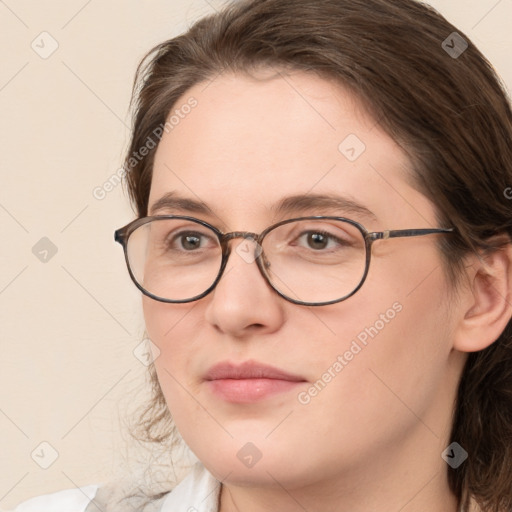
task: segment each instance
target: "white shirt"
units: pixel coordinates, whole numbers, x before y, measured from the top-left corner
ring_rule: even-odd
[[[218,512],[218,503],[220,491],[220,482],[213,477],[199,461],[194,466],[189,475],[164,497],[162,505],[159,512]],[[95,484],[74,489],[69,489],[35,497],[23,502],[16,507],[13,512],[85,512],[87,507],[94,498],[100,486]]]

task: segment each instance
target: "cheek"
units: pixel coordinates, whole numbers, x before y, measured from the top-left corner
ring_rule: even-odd
[[[168,304],[156,301],[144,296],[143,301],[143,309],[147,333],[149,338],[158,348],[159,354],[154,363],[158,379],[169,409],[174,417],[181,417],[181,405],[192,401],[186,400],[187,396],[182,396],[184,388],[193,393],[194,383],[187,380],[189,362],[193,355],[190,344],[186,340],[192,338],[183,332],[184,328],[190,329],[190,319],[188,315],[195,304]]]
[[[407,265],[396,261],[380,261],[375,257],[374,272],[359,292],[339,307],[339,314],[334,308],[322,315],[322,320],[336,332],[337,339],[330,343],[323,370],[338,375],[313,400],[326,406],[343,401],[343,408],[377,430],[386,424],[390,425],[417,420],[410,410],[418,414],[427,409],[434,399],[447,368],[451,347],[451,328],[448,304],[448,286],[438,261],[434,264],[427,260],[424,265]],[[340,365],[333,366],[341,355],[343,369],[338,372]],[[317,349],[326,355],[326,348],[319,345]],[[328,374],[321,381],[331,379]]]
[[[169,388],[173,388],[183,379],[183,375],[186,375],[190,360],[194,357],[194,343],[192,334],[195,328],[191,325],[193,315],[189,314],[196,304],[167,304],[143,297],[143,310],[148,338],[158,347],[159,355],[154,362],[164,395],[170,394]],[[168,378],[173,375],[178,381]]]
[[[203,365],[208,352],[205,347],[204,325],[205,326],[203,307],[199,302],[187,304],[165,304],[144,297],[143,308],[147,332],[151,340],[160,350],[159,356],[154,362],[159,384],[174,423],[185,442],[195,451],[207,434],[211,437],[219,436],[223,438],[227,435],[209,412],[209,408],[202,405],[204,401],[200,395],[200,385],[197,374],[197,367]],[[211,445],[207,442],[210,453]]]
[[[175,342],[181,340],[183,335],[177,336],[176,334],[185,327],[185,323],[188,328],[188,322],[183,322],[184,319],[195,306],[195,303],[189,304],[169,304],[157,301],[143,295],[142,301],[143,311],[146,326],[146,330],[151,341],[156,344],[162,353],[167,352],[172,349],[178,348],[179,344]]]
[[[161,350],[161,341],[165,333],[164,326],[167,322],[167,314],[164,304],[155,301],[144,295],[142,295],[142,307],[147,333],[152,342],[156,344]]]
[[[408,416],[415,421],[415,416],[432,415],[432,425],[438,423],[434,412],[428,409],[438,400],[438,393],[446,377],[452,345],[447,283],[440,266],[427,264],[418,271],[418,267],[409,269],[405,265],[401,273],[402,277],[390,298],[400,304],[401,311],[371,340],[372,347],[367,352],[366,365],[368,369],[367,384],[373,388],[381,401],[386,404],[404,419]]]
[[[197,383],[190,378],[196,374],[193,369],[201,365],[205,356],[204,332],[206,324],[204,318],[204,304],[197,302],[182,304],[167,304],[143,297],[143,310],[148,337],[158,348],[161,354],[155,361],[155,367],[160,374],[166,371],[177,377],[180,383],[188,386],[193,390]]]

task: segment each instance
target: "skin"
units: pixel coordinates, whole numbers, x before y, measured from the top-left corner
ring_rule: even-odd
[[[374,244],[369,275],[362,288],[348,300],[328,306],[308,307],[292,304],[276,294],[264,280],[254,262],[248,263],[234,250],[243,240],[234,240],[226,271],[215,290],[199,301],[185,304],[166,304],[142,297],[148,335],[161,352],[155,363],[160,384],[176,424],[187,444],[213,475],[223,482],[219,510],[253,512],[266,510],[360,512],[457,511],[457,502],[447,486],[447,466],[440,454],[448,446],[455,393],[468,351],[480,349],[492,342],[510,312],[487,286],[463,287],[454,301],[454,290],[444,274],[436,242],[440,234],[422,237],[378,241]],[[341,215],[361,222],[369,231],[437,227],[434,205],[409,184],[410,164],[404,152],[341,86],[301,72],[284,75],[260,71],[257,76],[223,74],[210,83],[193,86],[176,104],[176,109],[193,96],[199,105],[160,140],[155,159],[149,206],[169,191],[206,203],[212,213],[200,214],[176,208],[161,210],[156,214],[187,214],[203,219],[226,232],[244,230],[258,233],[279,219],[311,215]],[[301,376],[305,381],[295,389],[252,404],[231,404],[213,394],[203,378],[208,368],[221,361],[239,362],[255,360]],[[270,208],[284,197],[299,194],[330,194],[335,193],[361,203],[375,214],[375,219],[354,212],[317,208],[277,218]],[[307,404],[299,403],[297,392],[308,390],[351,345],[361,331],[372,325],[397,302],[402,310]],[[337,148],[348,134],[355,134],[367,146],[363,154],[352,163]],[[255,445],[263,457],[252,467],[245,467],[236,454],[248,441]],[[498,276],[510,276],[509,257],[487,262],[502,270]],[[477,259],[468,263],[471,283],[480,283]],[[498,288],[503,297],[509,296],[508,289]]]

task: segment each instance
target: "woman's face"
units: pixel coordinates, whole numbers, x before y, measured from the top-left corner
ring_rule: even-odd
[[[246,256],[248,242],[239,238],[230,242],[233,249],[222,278],[210,295],[187,304],[167,304],[142,297],[148,335],[161,352],[155,363],[159,380],[174,421],[189,447],[217,478],[240,485],[278,485],[301,488],[347,477],[359,480],[386,474],[411,464],[411,457],[427,467],[444,465],[440,454],[447,445],[455,389],[464,360],[451,348],[452,328],[448,304],[450,288],[443,274],[436,235],[375,241],[370,270],[362,289],[345,301],[325,306],[309,307],[290,303],[273,291],[261,275],[256,262]],[[258,233],[279,220],[310,215],[346,216],[363,224],[369,231],[437,227],[433,205],[407,182],[411,167],[405,154],[363,110],[344,89],[314,76],[299,72],[289,75],[256,79],[240,75],[223,75],[192,88],[174,105],[172,129],[163,135],[156,153],[149,203],[150,215],[177,214],[195,216],[226,232],[243,231]],[[170,202],[167,207],[152,211],[152,206],[167,193],[207,205],[203,212]],[[272,366],[287,375],[259,373],[271,379],[250,379],[256,375],[243,371],[256,365]],[[301,207],[278,213],[277,206],[289,197],[302,196]],[[318,196],[340,197],[361,207],[322,204]],[[195,108],[179,109],[188,102]],[[216,365],[227,365],[225,374]]]

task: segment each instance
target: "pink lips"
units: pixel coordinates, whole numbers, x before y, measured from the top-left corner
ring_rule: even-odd
[[[286,372],[277,368],[251,361],[240,364],[235,364],[224,362],[213,366],[207,373],[204,378],[211,391],[219,397],[229,402],[240,403],[249,403],[261,400],[276,394],[285,392],[294,388],[299,384],[305,382],[304,378]]]

